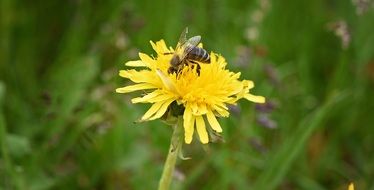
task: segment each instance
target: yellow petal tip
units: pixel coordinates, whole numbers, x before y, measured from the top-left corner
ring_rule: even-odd
[[[354,184],[351,182],[348,187],[348,190],[354,190]]]
[[[265,97],[261,96],[257,96],[256,104],[257,103],[265,103],[266,101]]]
[[[126,93],[122,88],[118,88],[114,91],[116,91],[116,93]]]
[[[192,140],[192,138],[185,137],[185,143],[187,144],[191,144]]]
[[[209,142],[209,140],[207,139],[200,139],[201,143],[204,144],[208,144]]]
[[[253,102],[258,103],[265,103],[266,99],[265,101],[265,97],[261,96],[257,96],[250,94],[245,94],[244,97],[246,99]]]

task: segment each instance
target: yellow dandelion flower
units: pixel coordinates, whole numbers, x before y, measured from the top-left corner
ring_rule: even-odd
[[[354,184],[352,183],[350,183],[348,187],[348,190],[354,190]]]
[[[142,53],[139,53],[140,60],[126,62],[126,66],[133,67],[133,69],[121,70],[119,74],[121,77],[128,78],[136,84],[116,89],[117,93],[127,93],[141,90],[147,92],[143,96],[132,99],[132,103],[151,103],[152,105],[146,113],[141,118],[142,121],[154,120],[162,117],[168,110],[170,106],[174,102],[184,108],[183,117],[184,133],[185,143],[190,144],[192,140],[195,129],[201,142],[205,144],[209,142],[208,132],[206,128],[207,124],[216,132],[222,132],[222,129],[216,117],[228,117],[229,113],[227,105],[236,103],[239,99],[243,98],[256,103],[265,103],[265,98],[261,96],[256,96],[249,93],[250,89],[254,88],[254,83],[249,80],[239,80],[240,73],[235,73],[226,69],[227,62],[222,56],[214,53],[210,53],[211,60],[210,64],[199,64],[201,67],[198,73],[193,67],[186,66],[177,74],[173,73],[169,75],[168,70],[172,56],[173,48],[168,48],[163,40],[161,40],[155,43],[151,41],[151,45],[158,55],[154,58]]]

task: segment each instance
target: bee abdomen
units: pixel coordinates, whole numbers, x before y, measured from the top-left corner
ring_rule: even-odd
[[[210,58],[209,54],[205,49],[197,47],[196,47],[192,49],[190,53],[189,53],[187,58],[190,59],[198,61],[204,63],[210,63]]]

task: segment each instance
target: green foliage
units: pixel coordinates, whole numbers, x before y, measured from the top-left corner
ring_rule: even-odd
[[[135,123],[150,105],[134,105],[129,102],[134,95],[115,94],[115,89],[130,83],[118,76],[118,71],[123,68],[126,61],[137,59],[137,52],[153,53],[148,40],[165,39],[168,45],[174,46],[182,29],[188,25],[191,35],[201,35],[205,48],[220,53],[228,59],[230,69],[242,72],[242,78],[255,81],[254,94],[264,95],[274,108],[267,110],[256,109],[252,103],[243,101],[233,109],[230,118],[220,118],[225,142],[211,144],[203,148],[197,141],[183,147],[183,154],[193,159],[178,162],[172,189],[346,189],[348,182],[354,181],[358,189],[374,189],[374,119],[372,111],[374,107],[374,14],[372,2],[357,5],[351,0],[337,1],[300,1],[296,0],[276,1],[259,0],[251,2],[237,0],[185,1],[116,0],[102,1],[45,1],[1,0],[0,5],[1,50],[0,59],[0,189],[155,189],[158,185],[172,132],[171,128],[158,121],[143,123]]]

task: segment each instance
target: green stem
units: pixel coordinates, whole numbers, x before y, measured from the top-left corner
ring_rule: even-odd
[[[174,127],[174,131],[172,136],[169,150],[161,178],[159,182],[159,186],[158,190],[168,190],[172,179],[175,166],[177,158],[181,149],[183,141],[183,132],[183,121],[182,117],[179,117],[177,123]]]

